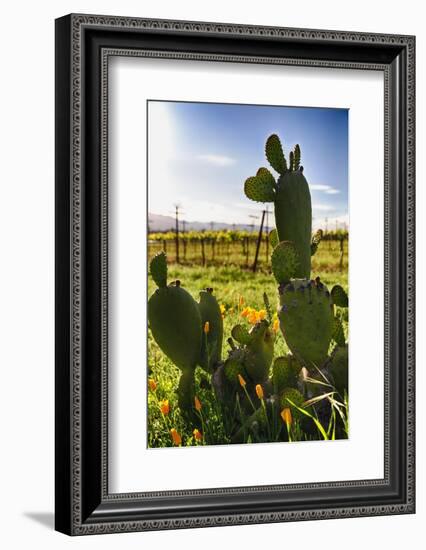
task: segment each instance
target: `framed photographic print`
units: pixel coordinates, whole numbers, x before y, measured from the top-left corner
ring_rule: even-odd
[[[69,535],[414,513],[414,226],[415,38],[404,36],[72,14],[56,20],[56,529]]]

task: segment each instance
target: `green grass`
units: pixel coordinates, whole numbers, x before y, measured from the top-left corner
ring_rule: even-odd
[[[148,376],[158,384],[154,392],[149,389],[148,402],[148,446],[153,447],[165,447],[174,444],[169,431],[174,427],[182,438],[182,445],[217,444],[229,444],[229,423],[233,420],[224,415],[204,372],[197,368],[196,379],[196,392],[202,405],[199,418],[192,422],[188,422],[183,419],[178,408],[175,391],[181,373],[161,351],[148,330]],[[223,357],[229,348],[226,340],[233,326],[238,323],[249,323],[241,317],[240,297],[244,300],[244,306],[249,306],[258,310],[263,309],[263,292],[267,292],[273,311],[277,306],[277,286],[266,264],[257,274],[231,263],[227,265],[197,266],[169,264],[169,281],[179,279],[184,287],[197,299],[200,290],[207,287],[213,287],[215,296],[225,308],[224,317],[224,334]],[[337,247],[330,247],[328,243],[322,243],[313,259],[313,275],[318,276],[330,288],[335,284],[340,284],[347,292],[347,259],[344,257],[343,270],[339,270],[340,255]],[[288,350],[281,332],[277,332],[274,351],[274,357],[286,354]],[[292,427],[291,441],[305,438],[296,421]],[[167,415],[161,413],[159,402],[168,399],[170,411]],[[195,428],[204,432],[203,441],[198,441],[192,433]],[[149,296],[154,292],[155,285],[149,276],[148,286]],[[347,335],[347,309],[342,311],[345,330]],[[317,436],[312,438],[322,439],[319,430]],[[254,442],[251,437],[247,442]]]

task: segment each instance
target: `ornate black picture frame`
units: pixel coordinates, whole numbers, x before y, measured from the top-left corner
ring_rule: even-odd
[[[415,145],[415,37],[407,36],[145,19],[73,14],[56,20],[56,462],[56,529],[67,534],[76,535],[364,516],[415,513],[414,393],[414,255]],[[379,480],[240,487],[147,493],[113,494],[108,493],[107,444],[108,365],[107,342],[107,227],[107,195],[108,191],[107,146],[108,101],[107,90],[108,58],[115,55],[220,61],[376,70],[384,73],[384,130],[385,288],[384,478]]]

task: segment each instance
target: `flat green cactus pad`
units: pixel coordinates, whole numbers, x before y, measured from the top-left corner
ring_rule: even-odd
[[[345,336],[343,326],[341,321],[342,320],[337,317],[335,317],[333,321],[333,339],[337,344],[339,346],[344,346],[345,344]]]
[[[166,287],[167,285],[167,260],[165,252],[160,252],[153,257],[150,263],[150,272],[153,279],[159,288]]]
[[[292,241],[281,241],[274,249],[271,258],[272,271],[275,278],[279,284],[288,282],[292,278],[294,277],[297,271],[299,263],[298,253]]]
[[[153,293],[148,302],[148,320],[152,335],[160,348],[173,362],[182,371],[194,369],[199,362],[200,358],[202,335],[202,322],[198,304],[188,292],[180,286],[169,286],[159,288]]]
[[[221,359],[223,336],[223,320],[219,305],[216,298],[213,294],[213,289],[209,288],[200,292],[199,310],[200,310],[203,331],[202,344],[200,359],[200,366],[209,373],[214,367]],[[208,329],[206,332],[206,324],[208,321]]]
[[[274,392],[279,395],[285,388],[297,386],[301,365],[290,353],[289,355],[276,358],[273,365],[272,372],[272,379],[274,387]]]
[[[264,203],[267,202],[273,202],[275,198],[275,191],[274,184],[266,176],[258,176],[249,177],[245,182],[244,187],[244,191],[247,197],[251,200]]]
[[[242,325],[237,325],[235,326],[234,326],[231,332],[232,337],[239,343],[244,345],[248,345],[251,342],[252,338],[247,329]]]
[[[229,358],[225,361],[224,368],[225,375],[228,381],[235,385],[239,385],[239,380],[238,375],[242,376],[245,381],[247,381],[248,377],[239,353],[235,354],[231,353]]]
[[[271,165],[279,174],[283,174],[287,169],[287,164],[279,137],[275,133],[267,139],[265,147],[266,158]]]
[[[331,359],[331,363],[330,370],[334,380],[334,384],[339,393],[343,396],[345,390],[348,391],[348,345],[338,346],[334,351]]]
[[[269,234],[269,241],[272,247],[273,248],[274,248],[279,244],[279,240],[277,231],[275,228],[271,230]]]
[[[314,281],[303,279],[295,279],[280,289],[280,298],[281,308],[279,312],[280,327],[287,344],[293,354],[307,369],[321,368],[328,356],[328,352],[334,329],[334,316],[330,294],[326,286],[318,278]]]
[[[302,394],[296,389],[291,387],[285,389],[280,396],[280,405],[281,409],[290,408],[292,413],[293,418],[299,419],[304,415],[296,407],[303,408],[304,398]]]
[[[337,306],[342,307],[348,307],[348,298],[347,294],[343,288],[339,285],[335,285],[332,289],[331,291],[331,295],[333,303]]]

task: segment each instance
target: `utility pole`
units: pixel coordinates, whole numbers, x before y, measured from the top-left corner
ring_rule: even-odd
[[[179,210],[180,206],[179,204],[175,204],[175,230],[176,236],[175,236],[176,256],[176,263],[179,263]]]
[[[263,210],[262,215],[260,227],[258,236],[256,250],[254,262],[253,267],[253,271],[255,274],[257,267],[258,255],[259,253],[260,245],[262,237],[263,226],[266,212],[267,211]]]

